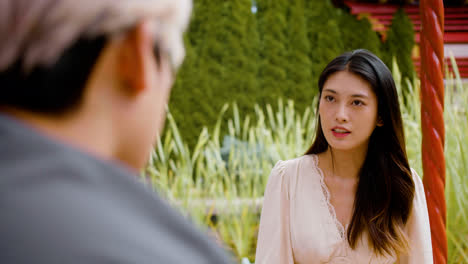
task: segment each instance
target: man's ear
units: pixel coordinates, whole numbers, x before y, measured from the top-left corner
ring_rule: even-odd
[[[121,80],[128,92],[133,93],[137,93],[145,89],[146,85],[146,79],[147,79],[145,66],[146,66],[147,54],[152,54],[152,37],[147,23],[141,22],[136,25],[136,26],[126,33],[120,43],[117,58],[117,71]]]

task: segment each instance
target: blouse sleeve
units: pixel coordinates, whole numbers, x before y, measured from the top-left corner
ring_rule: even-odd
[[[412,211],[408,220],[406,228],[409,239],[410,247],[409,255],[401,257],[399,263],[402,264],[432,264],[433,260],[430,225],[429,221],[427,205],[423,185],[421,179],[413,169],[412,174],[415,185],[415,193]]]
[[[288,187],[288,180],[284,172],[284,161],[279,161],[272,170],[268,180],[264,196],[263,206],[260,221],[255,263],[258,264],[292,264],[294,263],[291,245],[290,222],[289,200]]]

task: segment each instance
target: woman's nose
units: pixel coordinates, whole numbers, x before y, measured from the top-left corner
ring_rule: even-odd
[[[339,106],[339,107],[336,114],[336,121],[341,123],[345,123],[348,122],[348,115],[346,110],[346,106]]]

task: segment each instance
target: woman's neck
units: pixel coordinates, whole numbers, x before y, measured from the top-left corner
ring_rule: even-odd
[[[359,179],[359,172],[364,163],[367,153],[367,149],[362,149],[347,151],[332,149],[330,146],[323,154],[322,159],[327,171],[331,172],[333,177],[337,177],[343,179]]]

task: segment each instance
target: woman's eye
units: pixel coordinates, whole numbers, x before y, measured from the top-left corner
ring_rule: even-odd
[[[331,102],[335,101],[334,100],[334,97],[333,97],[329,95],[328,95],[324,97],[326,101]]]
[[[358,100],[354,100],[352,103],[352,105],[357,106],[362,106],[363,104],[363,102]]]

